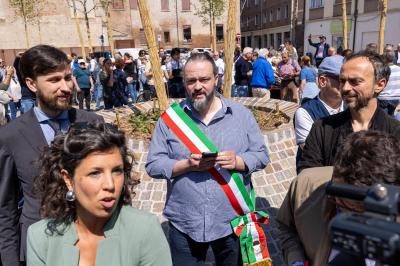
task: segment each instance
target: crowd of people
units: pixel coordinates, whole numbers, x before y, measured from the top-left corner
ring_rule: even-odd
[[[151,140],[145,169],[151,178],[167,180],[167,197],[164,212],[169,224],[168,240],[155,216],[130,206],[136,182],[131,176],[132,161],[128,152],[124,133],[90,110],[91,101],[96,101],[96,107],[108,110],[135,102],[139,94],[146,92],[149,98],[156,96],[151,65],[143,49],[135,59],[129,54],[117,54],[110,58],[78,58],[74,53],[69,57],[59,49],[46,45],[37,45],[18,55],[14,66],[0,66],[0,112],[7,113],[5,106],[9,107],[9,123],[0,127],[0,266],[69,265],[204,265],[209,247],[213,250],[217,265],[239,265],[270,261],[264,235],[259,224],[269,216],[256,210],[251,174],[266,167],[270,160],[267,148],[258,125],[251,111],[238,102],[223,97],[220,92],[224,81],[225,68],[223,51],[202,52],[194,51],[184,56],[177,47],[168,56],[161,47],[159,53],[164,81],[169,97],[184,99],[180,102],[172,104],[158,120]],[[235,50],[232,96],[269,98],[275,97],[300,103],[293,120],[298,148],[296,163],[298,175],[293,181],[277,216],[279,231],[276,237],[280,240],[284,260],[289,266],[320,265],[335,262],[342,254],[330,246],[328,223],[337,213],[345,211],[362,212],[362,206],[352,201],[327,197],[323,186],[328,182],[366,187],[378,182],[400,186],[400,122],[395,119],[398,114],[400,95],[399,46],[397,51],[389,44],[382,55],[376,54],[376,45],[371,44],[357,54],[349,50],[342,51],[340,56],[322,35],[319,43],[308,42],[317,49],[314,56],[300,56],[289,40],[279,50],[243,48]],[[365,264],[374,265],[375,261],[365,258]],[[71,107],[76,99],[78,108]]]

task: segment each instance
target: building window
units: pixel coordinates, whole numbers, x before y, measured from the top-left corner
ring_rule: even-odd
[[[170,33],[168,30],[167,32],[163,32],[164,38],[164,42],[166,43],[170,43]]]
[[[323,7],[324,5],[324,0],[310,0],[310,9]]]
[[[281,45],[282,43],[282,33],[277,33],[277,39],[278,45]]]
[[[264,47],[267,47],[268,45],[268,36],[266,33],[264,36]]]
[[[263,23],[266,24],[267,22],[268,13],[266,12],[265,11],[263,18]]]
[[[169,11],[169,0],[161,0],[161,11]]]
[[[183,33],[184,43],[191,43],[192,41],[191,30],[191,26],[185,25],[183,27]]]
[[[286,41],[290,40],[290,32],[288,31],[286,32],[284,32],[284,40]]]
[[[270,14],[269,21],[272,22],[273,20],[273,12],[274,11],[270,10]]]
[[[246,27],[249,27],[249,17],[247,17],[246,20]]]
[[[260,5],[259,4],[259,0],[254,0],[255,7],[256,6]]]
[[[223,24],[217,24],[216,27],[216,40],[217,42],[221,42],[224,41],[224,31]]]
[[[182,11],[190,11],[190,0],[182,0]]]
[[[281,10],[279,7],[277,10],[276,19],[279,21],[281,17]]]
[[[254,24],[256,27],[258,20],[258,15],[256,15],[254,19],[255,19]]]
[[[287,4],[285,7],[284,16],[284,18],[287,19],[288,17],[289,9]]]
[[[137,0],[129,0],[130,6],[131,9],[136,10],[138,9],[138,5]]]
[[[275,47],[274,38],[274,34],[270,34],[270,39],[269,37],[270,41],[270,46],[274,48]]]
[[[114,9],[124,9],[124,1],[122,0],[113,0],[112,3],[113,10]]]
[[[252,40],[251,36],[247,36],[247,45],[245,46],[252,47]]]

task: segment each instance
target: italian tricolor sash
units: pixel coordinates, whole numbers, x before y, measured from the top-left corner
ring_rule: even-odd
[[[236,171],[229,171],[217,165],[208,170],[211,175],[218,183],[228,198],[233,208],[239,216],[230,222],[234,232],[240,238],[241,251],[244,265],[272,265],[267,246],[265,235],[259,223],[267,224],[269,221],[269,215],[262,211],[255,211],[255,196],[253,188],[250,182],[250,193],[246,188],[243,182],[242,176]],[[173,103],[161,116],[166,125],[170,128],[181,142],[189,149],[192,154],[200,154],[203,152],[218,152],[217,148],[198,127],[195,123],[184,111],[177,103]]]

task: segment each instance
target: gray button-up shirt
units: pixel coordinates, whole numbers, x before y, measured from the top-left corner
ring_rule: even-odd
[[[228,199],[220,186],[208,172],[191,172],[172,178],[172,170],[177,161],[186,159],[190,156],[190,152],[160,118],[156,126],[150,146],[146,167],[148,174],[154,178],[162,178],[167,180],[168,185],[167,198],[164,215],[178,230],[188,235],[197,242],[209,242],[223,237],[233,233],[229,222],[237,216]],[[267,150],[259,128],[251,112],[241,104],[220,96],[223,106],[216,114],[208,125],[204,124],[199,118],[187,100],[183,101],[180,105],[212,142],[218,147],[219,151],[228,151],[232,150],[243,159],[248,169],[247,173],[242,173],[245,185],[249,184],[251,173],[264,168],[269,161]]]

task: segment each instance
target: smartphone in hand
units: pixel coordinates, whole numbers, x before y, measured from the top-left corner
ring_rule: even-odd
[[[202,158],[214,158],[218,156],[218,152],[203,152],[202,154]]]

